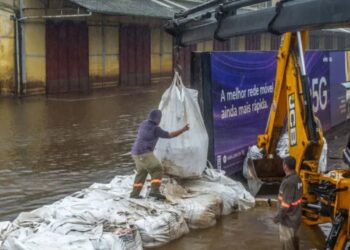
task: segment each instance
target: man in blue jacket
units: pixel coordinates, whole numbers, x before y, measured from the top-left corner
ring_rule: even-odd
[[[163,169],[161,164],[155,156],[153,152],[157,142],[159,138],[167,138],[167,139],[176,137],[180,135],[190,129],[188,124],[181,129],[170,133],[160,128],[159,124],[161,120],[162,114],[160,110],[152,110],[149,115],[147,120],[144,121],[140,124],[137,137],[135,142],[132,148],[132,157],[135,162],[137,171],[134,182],[133,189],[130,195],[131,198],[141,198],[140,193],[145,181],[148,174],[149,173],[151,177],[151,191],[149,196],[154,197],[158,199],[166,199],[160,192],[159,187],[160,187],[163,174]]]

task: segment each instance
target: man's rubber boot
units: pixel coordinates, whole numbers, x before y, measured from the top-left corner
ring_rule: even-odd
[[[130,195],[130,198],[137,199],[142,199],[143,197],[139,195]]]
[[[162,200],[162,201],[166,200],[166,196],[165,196],[160,193],[150,193],[149,196],[157,199],[158,200]]]

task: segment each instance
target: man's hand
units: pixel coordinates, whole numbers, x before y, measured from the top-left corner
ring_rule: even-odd
[[[176,137],[189,130],[189,124],[186,124],[185,126],[177,131],[176,131],[169,133],[170,137],[171,138],[172,138]]]
[[[187,124],[182,128],[183,132],[188,131],[190,129],[189,124]]]

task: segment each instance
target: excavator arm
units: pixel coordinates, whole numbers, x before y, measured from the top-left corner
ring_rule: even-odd
[[[275,8],[269,8],[245,13],[241,8],[264,2],[264,0],[213,0],[181,13],[176,14],[174,19],[166,24],[165,29],[174,36],[177,46],[184,46],[201,41],[214,39],[223,40],[236,36],[266,32],[271,32],[275,34],[283,34],[280,48],[278,52],[274,94],[265,134],[258,136],[258,147],[262,148],[265,158],[253,162],[258,178],[275,181],[281,179],[283,175],[281,160],[276,153],[277,143],[286,124],[288,129],[289,141],[289,153],[297,159],[296,170],[303,182],[303,214],[304,223],[311,225],[332,222],[332,229],[327,238],[327,249],[344,249],[346,242],[350,240],[350,170],[333,170],[326,174],[319,173],[318,166],[323,144],[323,136],[320,123],[313,113],[307,74],[305,69],[304,52],[307,43],[309,30],[350,26],[350,0],[281,0]],[[349,150],[344,150],[344,158]]]

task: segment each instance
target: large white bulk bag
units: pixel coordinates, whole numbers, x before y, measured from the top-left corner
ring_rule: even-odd
[[[162,162],[165,172],[170,175],[181,177],[200,177],[206,166],[208,147],[208,136],[200,110],[198,102],[198,91],[187,88],[183,85],[181,78],[176,71],[172,84],[163,94],[159,107],[162,112],[162,118],[160,123],[160,127],[167,131],[171,132],[180,129],[189,123],[190,130],[175,138],[169,139],[159,139],[154,152],[158,159]]]

